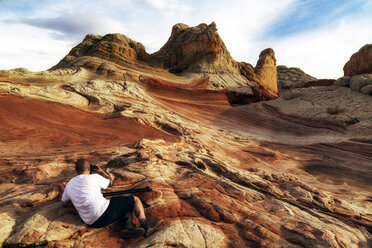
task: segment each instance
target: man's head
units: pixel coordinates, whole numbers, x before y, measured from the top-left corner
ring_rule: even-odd
[[[90,172],[90,164],[88,160],[86,159],[79,159],[75,164],[75,168],[77,173],[80,174],[87,174],[85,173]]]

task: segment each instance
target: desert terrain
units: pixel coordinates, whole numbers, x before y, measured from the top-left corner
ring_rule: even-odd
[[[22,68],[0,72],[0,243],[5,247],[292,247],[371,247],[372,211],[372,44],[367,44],[345,61],[344,76],[338,79],[317,79],[296,68],[277,65],[274,51],[269,48],[258,54],[256,66],[234,60],[218,34],[216,24],[212,23],[190,27],[184,24],[174,24],[170,38],[159,51],[148,55],[143,45],[121,34],[89,35],[57,64],[47,71],[31,72]],[[154,191],[137,195],[151,206],[145,209],[149,220],[164,219],[163,227],[151,236],[127,240],[119,238],[123,224],[118,222],[101,229],[90,228],[81,221],[75,209],[62,207],[59,202],[66,183],[75,175],[74,164],[78,158],[85,158],[111,172],[115,177],[112,191],[150,186]]]

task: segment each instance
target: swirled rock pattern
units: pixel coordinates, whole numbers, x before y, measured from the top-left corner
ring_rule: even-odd
[[[52,70],[36,73],[21,69],[0,72],[0,227],[0,243],[5,247],[296,247],[371,247],[372,207],[371,202],[372,178],[370,174],[372,159],[372,97],[337,85],[288,89],[274,100],[266,101],[275,94],[276,61],[272,49],[264,50],[255,68],[247,63],[234,62],[216,34],[214,23],[190,28],[183,24],[175,25],[168,43],[156,54],[146,54],[141,45],[121,35],[89,36]],[[81,221],[74,208],[64,208],[59,203],[63,189],[70,178],[75,175],[74,162],[82,156],[110,171],[115,176],[114,185],[109,191],[150,186],[154,191],[136,194],[149,205],[145,212],[149,220],[164,219],[163,227],[150,236],[126,240],[119,237],[124,223],[117,222],[104,228],[94,229],[87,226]],[[349,79],[350,86],[364,89],[365,83]],[[210,46],[207,53],[199,47]],[[163,57],[163,65],[154,57]],[[172,69],[182,70],[175,74]]]

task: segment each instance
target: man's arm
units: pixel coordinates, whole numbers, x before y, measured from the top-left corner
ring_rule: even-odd
[[[113,184],[114,177],[107,169],[107,172],[104,171],[101,167],[97,165],[98,169],[97,172],[104,177],[110,180],[110,182],[109,186],[112,186]]]
[[[67,186],[66,184],[66,188],[65,188],[61,198],[61,205],[64,207],[72,207],[73,205],[70,198],[67,193]]]

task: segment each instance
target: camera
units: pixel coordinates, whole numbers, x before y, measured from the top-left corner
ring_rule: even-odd
[[[96,165],[90,164],[90,171],[94,171],[98,170],[98,167]]]

